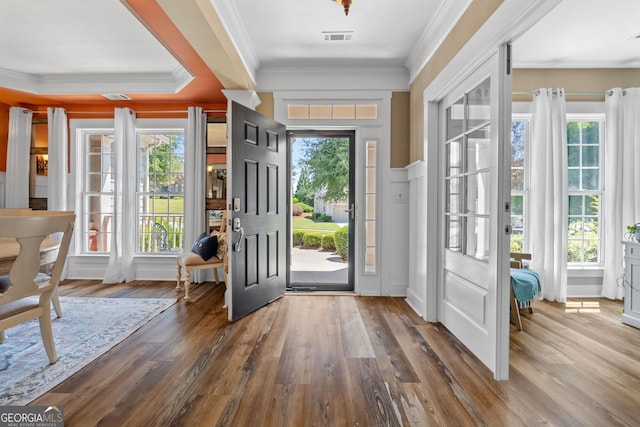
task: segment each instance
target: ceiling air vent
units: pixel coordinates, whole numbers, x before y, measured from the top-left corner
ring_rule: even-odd
[[[110,100],[116,101],[120,101],[131,100],[131,98],[123,94],[103,94],[101,95]]]
[[[352,37],[353,31],[323,31],[322,33],[325,41],[350,41]]]

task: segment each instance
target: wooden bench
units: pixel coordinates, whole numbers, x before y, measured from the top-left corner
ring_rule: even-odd
[[[185,276],[184,285],[185,293],[184,300],[189,302],[190,296],[189,294],[191,282],[191,272],[197,270],[212,269],[213,271],[216,284],[219,284],[218,268],[222,268],[226,275],[228,259],[226,249],[222,259],[214,256],[205,261],[201,256],[192,252],[184,252],[177,257],[177,263],[176,278],[177,282],[176,291],[181,291],[181,280],[182,270],[185,269]],[[227,215],[225,211],[222,217],[220,232],[226,232]],[[224,244],[226,248],[226,240]]]

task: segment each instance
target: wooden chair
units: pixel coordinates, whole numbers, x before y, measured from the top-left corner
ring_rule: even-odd
[[[513,285],[512,283],[510,288],[511,292],[511,310],[513,314],[514,322],[517,329],[521,331],[522,327],[519,304],[517,299],[514,293]],[[523,268],[523,260],[531,260],[531,254],[527,253],[510,252],[510,267],[513,268],[519,269]],[[529,313],[533,313],[533,309],[531,305],[528,307]]]
[[[58,360],[53,339],[51,319],[51,309],[52,297],[56,291],[68,252],[76,215],[72,212],[61,212],[47,211],[42,213],[23,216],[0,216],[0,237],[16,238],[20,245],[20,250],[8,275],[0,277],[0,342],[4,341],[6,329],[35,318],[39,319],[40,329],[43,342],[49,361],[53,364]],[[59,232],[63,233],[59,249],[48,281],[35,283],[35,279],[40,269],[41,242],[51,234]]]
[[[184,284],[185,293],[184,300],[188,302],[190,298],[189,293],[191,282],[191,272],[195,270],[212,269],[213,271],[216,284],[219,284],[218,268],[223,268],[225,276],[227,272],[227,266],[228,260],[227,251],[225,248],[223,257],[221,258],[214,256],[205,261],[200,255],[190,252],[184,252],[177,257],[177,263],[176,278],[177,282],[176,291],[181,291],[181,281],[182,269],[186,270]],[[226,210],[222,216],[220,230],[221,234],[226,232],[227,215]],[[226,238],[222,244],[226,247]]]
[[[46,239],[41,247],[40,257],[41,269],[40,271],[49,275],[51,267],[56,258],[59,247],[59,243],[48,239]],[[47,211],[33,210],[30,208],[2,208],[0,211],[0,216],[10,216],[45,215]],[[57,288],[52,297],[52,304],[55,310],[57,317],[62,317],[62,312],[57,291]],[[15,260],[15,256],[9,256],[3,251],[4,245],[0,250],[1,263],[13,264]],[[11,248],[11,252],[17,254],[18,250]],[[0,270],[3,270],[4,265],[0,265]],[[4,272],[0,274],[1,276]]]

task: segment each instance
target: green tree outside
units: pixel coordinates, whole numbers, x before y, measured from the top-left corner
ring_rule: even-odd
[[[300,201],[308,205],[313,206],[314,202],[315,190],[312,185],[307,167],[303,166],[300,171],[300,175],[297,183],[295,192],[294,197]]]
[[[322,191],[322,199],[329,202],[341,201],[348,198],[349,170],[349,138],[324,138],[310,141],[305,145],[303,162],[305,163],[309,177],[309,185],[313,192]]]

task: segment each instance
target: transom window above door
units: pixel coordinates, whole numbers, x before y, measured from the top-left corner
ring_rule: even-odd
[[[287,104],[287,118],[294,120],[305,120],[309,119],[316,120],[330,119],[339,120],[353,119],[360,120],[374,120],[378,118],[378,108],[377,104]]]

